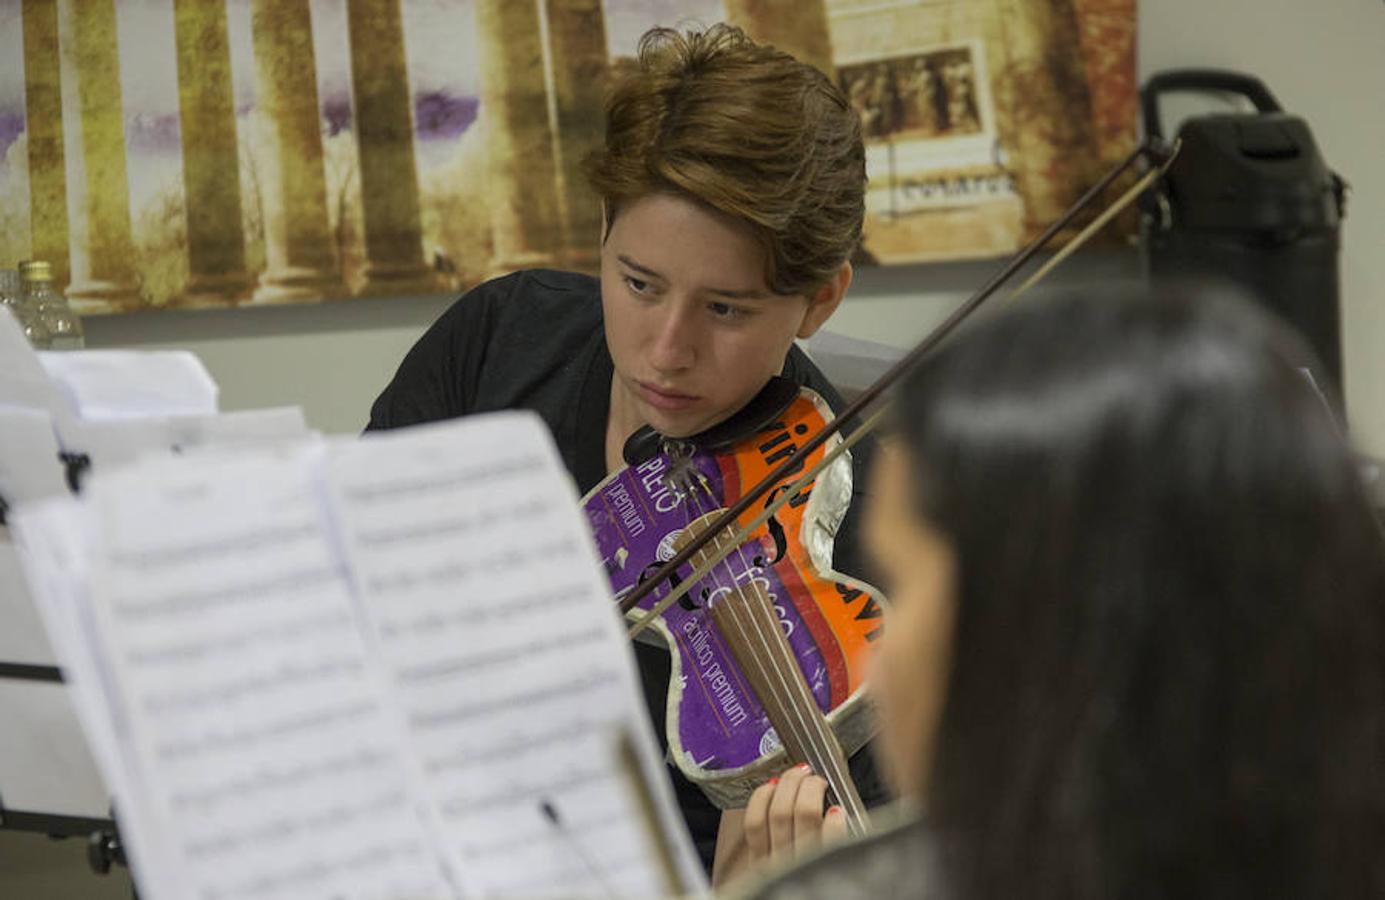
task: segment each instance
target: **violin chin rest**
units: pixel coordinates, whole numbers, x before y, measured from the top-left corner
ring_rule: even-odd
[[[622,456],[627,466],[636,467],[647,462],[658,454],[662,448],[664,437],[648,425],[644,425],[629,436],[622,447]]]
[[[790,379],[774,375],[753,399],[732,416],[704,431],[681,440],[703,451],[714,453],[724,450],[757,432],[786,410],[799,395],[801,386]],[[662,451],[665,437],[646,424],[632,434],[623,445],[622,456],[628,466],[639,466]]]

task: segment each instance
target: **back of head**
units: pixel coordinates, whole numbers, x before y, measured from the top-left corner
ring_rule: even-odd
[[[688,197],[748,224],[766,248],[766,285],[779,294],[802,294],[824,283],[859,246],[864,215],[865,158],[857,116],[838,87],[819,71],[775,49],[754,43],[738,29],[719,24],[699,33],[655,28],[642,37],[636,65],[618,74],[607,103],[606,144],[586,162],[589,179],[606,204],[608,218],[619,214],[621,206],[652,193],[667,192]]]
[[[1321,400],[1299,370],[1307,353],[1291,335],[1247,306],[1217,299],[1111,292],[1054,298],[978,326],[914,374],[899,406],[900,429],[919,472],[919,510],[953,543],[959,563],[953,663],[930,776],[929,813],[957,851],[957,882],[964,896],[1089,897],[1360,897],[1385,895],[1385,548],[1352,459]]]

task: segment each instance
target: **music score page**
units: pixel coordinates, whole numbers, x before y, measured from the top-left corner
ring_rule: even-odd
[[[616,735],[633,733],[685,886],[701,887],[701,871],[663,776],[629,653],[569,479],[541,422],[511,412],[332,444],[310,442],[138,464],[94,478],[84,498],[47,501],[48,510],[20,508],[16,533],[37,550],[26,563],[47,622],[68,632],[56,644],[60,659],[81,655],[72,686],[82,724],[111,790],[141,896],[150,900],[234,900],[240,898],[650,897],[666,893],[648,832],[615,751]],[[86,557],[61,576],[43,569],[54,547]]]

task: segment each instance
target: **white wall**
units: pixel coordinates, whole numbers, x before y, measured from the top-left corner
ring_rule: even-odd
[[[1142,0],[1139,4],[1139,80],[1160,69],[1197,65],[1239,69],[1262,77],[1287,109],[1307,118],[1330,165],[1351,183],[1342,267],[1344,349],[1348,408],[1359,445],[1376,456],[1385,456],[1385,168],[1385,5],[1375,0]],[[156,313],[87,320],[90,346],[185,347],[199,353],[221,386],[224,410],[293,403],[304,405],[311,425],[328,431],[351,432],[364,425],[370,402],[387,381],[406,349],[449,301],[443,298],[354,301],[320,306]],[[917,340],[990,273],[995,262],[861,271],[851,294],[830,327],[849,335],[896,344]],[[1068,284],[1134,276],[1139,270],[1134,253],[1107,253],[1072,260],[1054,280]]]

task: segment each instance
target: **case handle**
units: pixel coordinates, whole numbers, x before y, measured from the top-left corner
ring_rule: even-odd
[[[1149,137],[1162,139],[1164,135],[1158,105],[1161,95],[1172,92],[1228,92],[1247,97],[1260,113],[1274,113],[1282,111],[1280,104],[1261,80],[1253,76],[1226,70],[1210,69],[1176,69],[1157,73],[1148,80],[1141,91],[1141,107],[1146,133]]]

